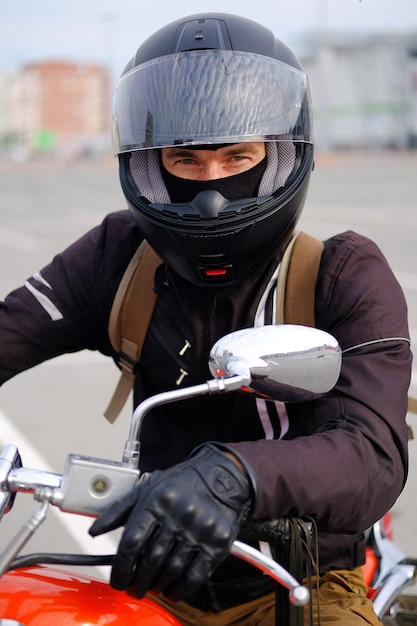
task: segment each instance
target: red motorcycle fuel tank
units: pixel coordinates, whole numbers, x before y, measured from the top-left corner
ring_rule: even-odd
[[[24,568],[7,573],[0,579],[0,625],[2,619],[13,620],[25,626],[181,626],[179,622],[160,606],[148,599],[136,600],[125,593],[112,589],[109,584],[80,574],[44,566]]]

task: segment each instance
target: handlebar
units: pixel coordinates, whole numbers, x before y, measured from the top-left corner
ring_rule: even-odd
[[[299,584],[297,580],[282,566],[278,563],[251,546],[236,540],[232,544],[231,554],[240,558],[268,575],[289,590],[289,601],[295,606],[302,606],[308,603],[310,597],[309,590],[305,587]]]
[[[34,499],[42,504],[21,528],[15,537],[0,555],[0,576],[9,569],[11,564],[46,517],[49,504],[54,505],[66,512],[96,517],[109,508],[111,504],[133,489],[139,479],[139,471],[117,462],[76,455],[68,455],[65,471],[62,475],[35,469],[22,468],[19,453],[15,446],[8,445],[0,452],[0,520],[9,509],[16,493],[33,493]],[[289,601],[296,606],[305,605],[309,600],[309,590],[304,587],[282,566],[251,546],[234,540],[231,553],[235,556],[244,560],[262,571],[289,590]]]

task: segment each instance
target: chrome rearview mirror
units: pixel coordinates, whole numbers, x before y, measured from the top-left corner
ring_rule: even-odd
[[[141,426],[144,418],[150,410],[157,406],[200,395],[224,393],[250,387],[254,391],[275,400],[299,402],[311,400],[323,395],[333,388],[338,379],[341,366],[341,350],[335,338],[326,332],[309,327],[293,325],[273,325],[236,331],[218,340],[212,348],[209,357],[209,366],[214,379],[192,386],[166,391],[146,399],[138,405],[133,413],[129,436],[124,449],[122,463],[124,467],[138,468]]]
[[[209,366],[212,373],[217,379],[237,375],[246,375],[251,381],[249,386],[252,390],[266,395],[275,400],[290,401],[308,401],[323,395],[334,387],[339,377],[341,366],[341,349],[336,339],[328,333],[319,329],[296,325],[285,324],[243,329],[230,334],[217,341],[210,353]]]

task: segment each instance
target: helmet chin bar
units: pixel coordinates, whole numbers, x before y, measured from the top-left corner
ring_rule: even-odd
[[[220,192],[213,189],[208,189],[198,192],[191,201],[184,203],[177,203],[165,204],[153,203],[149,204],[149,208],[160,213],[166,217],[173,217],[176,219],[184,220],[184,230],[186,230],[186,221],[189,220],[191,228],[193,225],[193,217],[195,223],[197,219],[204,231],[206,227],[203,220],[213,220],[219,218],[232,219],[242,214],[244,210],[257,205],[266,200],[268,198],[247,198],[236,200],[230,200],[224,197]],[[214,228],[207,222],[207,231]],[[216,231],[221,229],[216,227]]]
[[[180,219],[183,226],[183,249],[199,274],[199,281],[212,284],[234,281],[237,262],[236,252],[240,251],[248,234],[248,224],[250,229],[251,220],[246,223],[242,222],[245,209],[252,214],[264,199],[252,198],[237,200],[229,200],[216,190],[203,190],[196,195],[193,200],[187,203],[178,203],[167,205],[150,204],[150,209],[173,215],[176,219]],[[199,233],[193,227],[193,219],[199,223]],[[188,219],[191,227],[190,231],[186,228]]]
[[[152,222],[159,221],[160,226],[165,226],[155,241],[153,228],[147,231],[148,224],[143,220],[137,220],[148,240],[169,265],[186,279],[199,284],[223,286],[236,281],[240,253],[251,230],[253,218],[243,221],[236,222],[236,218],[246,211],[252,214],[266,198],[260,199],[254,198],[231,201],[215,190],[205,190],[198,193],[191,202],[170,204],[149,204],[143,212]],[[168,232],[175,241],[175,248],[182,257],[181,267],[187,266],[191,271],[183,271],[178,264],[171,240],[170,245],[166,245]]]
[[[201,286],[222,287],[232,285],[254,271],[264,262],[269,260],[287,240],[294,228],[298,217],[294,215],[291,206],[283,206],[280,211],[284,225],[276,228],[269,224],[271,235],[268,242],[264,240],[262,223],[263,219],[259,220],[261,227],[253,221],[253,217],[244,223],[235,224],[222,232],[217,223],[205,231],[181,228],[183,221],[175,229],[148,215],[152,205],[148,205],[146,213],[130,207],[134,218],[145,238],[169,267],[188,281]],[[253,207],[254,202],[247,203]]]

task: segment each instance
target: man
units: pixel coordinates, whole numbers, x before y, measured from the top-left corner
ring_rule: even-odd
[[[294,54],[265,27],[237,16],[209,14],[180,19],[157,32],[142,45],[124,71],[115,92],[113,141],[120,164],[120,183],[130,211],[113,214],[7,298],[0,309],[0,382],[46,359],[68,351],[94,348],[116,359],[107,334],[108,319],[116,288],[137,247],[145,237],[164,261],[155,272],[156,308],[147,334],[135,382],[135,403],[157,392],[206,380],[208,350],[219,337],[240,328],[273,323],[273,301],[280,261],[303,208],[313,164],[310,99],[306,76]],[[346,624],[378,623],[366,593],[360,566],[364,563],[365,531],[392,506],[404,485],[407,469],[407,431],[405,419],[411,362],[404,295],[380,251],[371,241],[351,231],[326,240],[316,288],[315,305],[316,326],[334,334],[345,353],[341,375],[335,389],[316,402],[280,403],[238,392],[183,401],[155,409],[142,428],[141,471],[153,473],[136,491],[93,523],[93,536],[125,524],[110,583],[142,598],[149,590],[185,624],[273,624],[274,609],[273,582],[250,566],[226,555],[246,519],[309,516],[317,524],[320,579],[320,602],[314,596],[314,621],[323,623]]]

